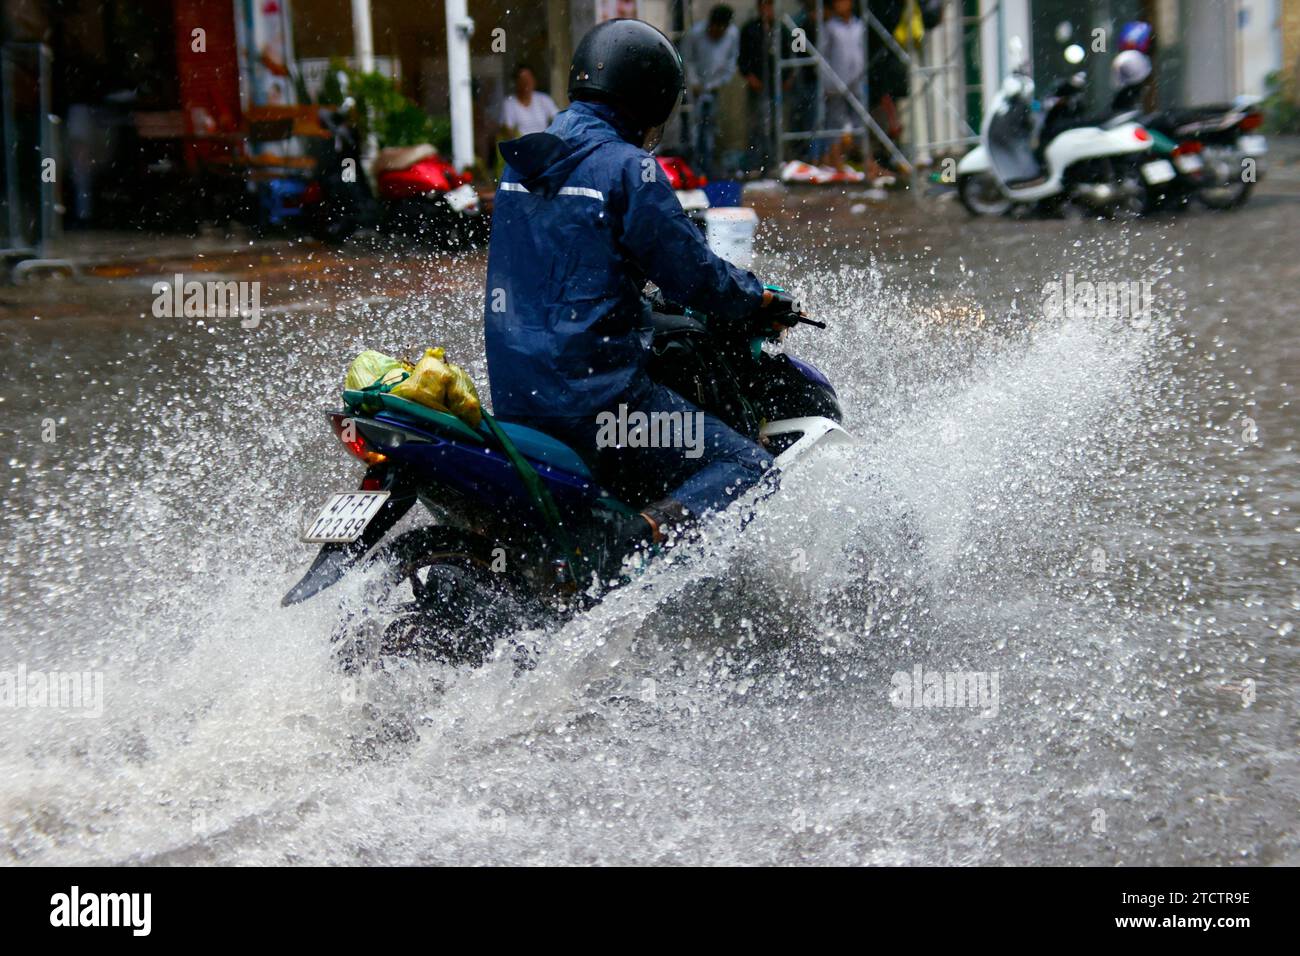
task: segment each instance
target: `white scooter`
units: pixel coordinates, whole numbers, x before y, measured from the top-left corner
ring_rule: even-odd
[[[1062,83],[1047,110],[1035,109],[1033,81],[1013,45],[1013,61],[1021,61],[1005,80],[984,121],[980,145],[969,152],[956,166],[960,201],[974,215],[1004,215],[1020,205],[1072,201],[1102,214],[1140,213],[1145,206],[1146,188],[1166,172],[1137,161],[1153,146],[1152,136],[1143,126],[1126,117],[1099,125],[1073,125],[1052,136],[1053,120],[1075,110],[1083,88],[1081,76]],[[1042,148],[1034,148],[1045,130],[1050,138]]]

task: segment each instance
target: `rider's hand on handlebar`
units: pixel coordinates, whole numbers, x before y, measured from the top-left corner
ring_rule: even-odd
[[[803,313],[800,303],[786,291],[765,289],[762,304],[756,316],[762,326],[774,332],[779,332],[798,324]]]

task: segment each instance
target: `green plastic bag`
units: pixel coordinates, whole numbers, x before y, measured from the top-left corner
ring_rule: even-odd
[[[349,390],[362,390],[377,383],[390,384],[400,381],[411,369],[406,363],[373,350],[366,350],[359,354],[350,365],[345,376],[345,388]]]

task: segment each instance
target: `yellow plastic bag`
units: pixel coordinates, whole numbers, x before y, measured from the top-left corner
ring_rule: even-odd
[[[349,390],[361,390],[380,382],[388,384],[399,380],[404,373],[410,371],[411,367],[404,362],[373,350],[366,350],[359,354],[350,365],[345,376],[345,388]]]
[[[392,388],[390,394],[444,412],[452,414],[474,427],[481,423],[481,405],[474,385],[462,368],[444,360],[444,348],[432,348],[426,350],[408,378]]]
[[[925,29],[920,4],[913,0],[908,1],[893,33],[895,40],[901,47],[908,48],[913,45],[919,49],[924,37]]]
[[[447,403],[453,414],[477,429],[481,421],[482,415],[481,404],[475,387],[467,372],[460,366],[449,363],[454,379],[447,389]]]

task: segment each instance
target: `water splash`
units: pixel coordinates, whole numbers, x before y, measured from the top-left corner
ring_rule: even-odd
[[[0,569],[6,599],[5,660],[101,669],[107,689],[104,717],[78,723],[53,710],[7,713],[0,734],[0,855],[16,862],[968,862],[1076,860],[1081,839],[1094,861],[1218,860],[1220,840],[1167,836],[1185,811],[1172,789],[1209,801],[1231,768],[1212,752],[1171,747],[1210,723],[1238,732],[1198,642],[1224,633],[1187,595],[1204,585],[1203,554],[1152,543],[1177,514],[1222,521],[1222,494],[1184,459],[1223,439],[1224,427],[1193,435],[1187,426],[1203,414],[1177,366],[1186,344],[1169,330],[1177,304],[1153,327],[1044,319],[1030,294],[1002,307],[979,307],[973,288],[898,291],[871,266],[800,273],[831,333],[792,342],[839,383],[856,444],[797,466],[742,533],[733,515],[599,606],[564,625],[519,636],[539,649],[537,668],[520,674],[507,654],[471,674],[412,668],[353,678],[336,668],[330,645],[339,607],[333,594],[291,610],[276,605],[307,557],[295,540],[301,503],[356,479],[319,415],[346,355],[368,346],[398,351],[436,339],[484,379],[472,276],[431,297],[347,314],[287,314],[270,320],[274,338],[252,342],[233,329],[124,325],[96,344],[30,338],[16,350],[30,363],[4,410],[55,392],[47,413],[70,423],[72,452],[18,441],[2,513],[10,548]],[[1000,674],[1001,707],[993,720],[968,709],[891,708],[891,678],[915,666]],[[95,389],[62,391],[54,368],[94,368]],[[1100,805],[1109,808],[1109,831],[1090,830]],[[1194,496],[1195,507],[1169,509],[1170,496]],[[1244,825],[1213,807],[1224,831]]]

